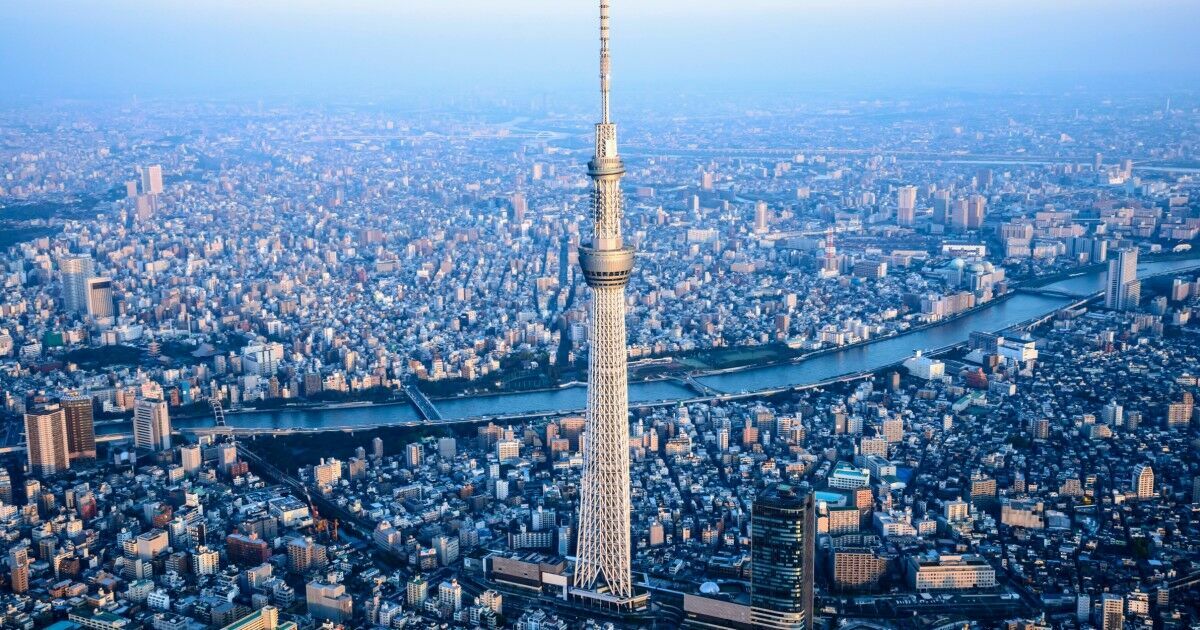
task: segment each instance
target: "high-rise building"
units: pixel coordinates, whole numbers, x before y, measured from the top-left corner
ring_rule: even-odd
[[[887,572],[889,559],[868,548],[838,548],[833,551],[833,581],[835,589],[848,591],[869,590],[875,588]]]
[[[1101,630],[1121,630],[1125,627],[1124,604],[1124,599],[1119,595],[1108,593],[1104,593],[1101,598],[1101,605],[1100,609],[1101,619]]]
[[[1188,427],[1194,414],[1194,399],[1192,393],[1184,391],[1180,402],[1168,403],[1166,422],[1168,428],[1172,429]]]
[[[163,182],[162,169],[161,165],[152,165],[141,168],[142,193],[148,195],[157,195],[162,194],[164,189]]]
[[[86,280],[86,309],[89,316],[99,319],[113,317],[114,313],[114,307],[112,285],[112,279],[105,277],[93,277]]]
[[[8,560],[10,575],[10,588],[13,593],[21,594],[29,591],[29,559],[28,546],[24,544],[20,544],[11,548],[8,553]]]
[[[1119,250],[1117,257],[1110,260],[1107,273],[1105,299],[1105,307],[1114,310],[1127,310],[1137,307],[1140,297],[1140,283],[1137,279],[1138,250],[1133,248]]]
[[[634,262],[634,248],[624,243],[621,231],[623,202],[620,184],[625,168],[618,153],[616,124],[610,120],[609,0],[600,0],[600,75],[601,119],[595,128],[595,153],[587,168],[593,183],[592,206],[593,228],[590,242],[578,246],[579,263],[586,282],[591,289],[587,402],[580,500],[577,561],[573,578],[574,592],[589,600],[599,595],[606,606],[628,609],[645,605],[648,596],[634,594],[631,570],[631,513],[625,291]]]
[[[813,620],[816,514],[814,495],[806,485],[776,484],[761,491],[754,499],[751,518],[751,614],[756,627],[812,629]]]
[[[1105,424],[1113,426],[1122,426],[1124,423],[1124,408],[1114,400],[1104,406],[1101,411],[1101,421]]]
[[[986,213],[986,198],[981,195],[972,195],[967,201],[967,210],[966,227],[969,229],[979,229],[983,224]]]
[[[411,606],[418,606],[425,602],[428,597],[428,581],[422,576],[418,575],[411,579],[406,586],[406,602]]]
[[[951,200],[949,190],[938,190],[933,193],[933,208],[932,219],[934,223],[941,224],[949,224],[951,217]]]
[[[447,607],[456,612],[462,609],[462,589],[457,580],[452,578],[440,584],[438,593],[439,601],[443,606]]]
[[[0,501],[6,504],[13,504],[13,490],[11,478],[7,468],[0,467]],[[1200,488],[1200,483],[1197,483],[1197,487]],[[1198,482],[1200,482],[1200,477],[1197,477]]]
[[[447,460],[454,459],[457,453],[456,444],[456,440],[452,437],[439,438],[438,445],[438,452],[440,457]]]
[[[333,584],[317,581],[313,581],[306,584],[306,600],[309,614],[318,619],[325,619],[337,622],[350,619],[352,615],[352,598],[346,591],[345,586],[339,583]]]
[[[134,444],[136,448],[142,448],[154,451],[169,450],[171,446],[171,428],[167,403],[161,399],[145,398],[137,401],[134,412],[133,425]]]
[[[1148,464],[1139,464],[1134,469],[1132,477],[1132,486],[1138,499],[1147,499],[1154,497],[1154,484],[1155,482],[1153,468]]]
[[[915,212],[917,189],[915,186],[903,186],[897,190],[897,223],[900,225],[912,225],[914,220]]]
[[[298,626],[294,621],[279,621],[279,610],[274,606],[267,605],[243,617],[220,630],[296,630]]]
[[[199,445],[195,444],[189,444],[180,448],[180,464],[183,469],[185,474],[191,475],[197,472],[200,468],[202,464],[202,453]]]
[[[94,276],[94,263],[90,256],[66,256],[60,260],[60,270],[62,275],[64,308],[68,311],[75,312],[86,312],[88,308],[88,280]]]
[[[770,213],[767,203],[764,201],[758,201],[755,206],[754,225],[754,231],[760,233],[765,232],[769,229]]]
[[[67,439],[66,413],[57,403],[27,412],[25,416],[25,425],[27,441],[27,453],[29,468],[32,474],[40,476],[52,475],[69,469],[69,455]]]
[[[417,468],[421,466],[423,457],[423,450],[421,444],[417,443],[411,443],[406,446],[405,456],[406,464],[409,468]]]
[[[295,574],[301,575],[310,570],[324,568],[328,562],[327,550],[325,546],[314,542],[311,537],[292,537],[286,544],[289,571]]]
[[[71,460],[80,459],[96,459],[93,400],[87,396],[65,398],[60,402],[65,414],[68,456]]]
[[[966,230],[969,226],[969,205],[967,200],[963,198],[959,198],[954,200],[950,206],[949,215],[949,225],[956,231],[961,231]]]
[[[372,441],[372,456],[376,459],[382,459],[384,454],[384,444],[382,438],[376,436]]]

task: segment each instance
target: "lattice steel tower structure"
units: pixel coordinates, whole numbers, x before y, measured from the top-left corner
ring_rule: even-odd
[[[631,574],[631,516],[625,290],[633,264],[634,250],[623,243],[621,232],[623,204],[620,182],[625,170],[617,150],[616,126],[610,119],[609,0],[600,0],[600,71],[601,121],[595,126],[595,152],[587,171],[593,181],[591,202],[594,225],[591,242],[579,245],[579,261],[585,280],[593,292],[590,312],[588,381],[583,474],[581,484],[577,560],[572,585],[583,595],[617,607],[636,606]]]

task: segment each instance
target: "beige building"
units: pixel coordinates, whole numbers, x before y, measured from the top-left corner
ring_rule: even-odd
[[[1135,494],[1138,499],[1148,499],[1153,497],[1155,492],[1154,487],[1155,481],[1153,469],[1149,464],[1140,464],[1134,468],[1132,479],[1132,486]]]
[[[346,591],[344,584],[331,584],[319,581],[313,581],[306,584],[306,598],[309,614],[318,619],[326,619],[336,622],[350,619],[352,615],[352,598]]]
[[[874,589],[887,571],[888,559],[877,554],[873,550],[864,548],[844,548],[833,551],[833,562],[834,584],[836,589],[854,591]]]
[[[46,476],[69,470],[69,453],[67,441],[66,413],[59,405],[54,404],[26,413],[25,418],[25,425],[27,441],[27,455],[30,471],[36,476]]]
[[[279,610],[273,606],[264,606],[264,607],[222,628],[221,630],[296,630],[297,626],[294,622],[289,621],[279,622]]]

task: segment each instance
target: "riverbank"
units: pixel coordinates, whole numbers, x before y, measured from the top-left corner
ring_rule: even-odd
[[[963,344],[974,331],[996,332],[1050,317],[1058,310],[1085,299],[1012,292],[1004,299],[994,300],[959,316],[898,335],[883,337],[850,347],[833,348],[809,354],[801,360],[773,366],[756,365],[729,372],[697,376],[696,383],[712,389],[707,395],[673,378],[631,382],[629,392],[630,406],[636,408],[700,400],[725,400],[772,395],[784,391],[812,387],[893,369],[917,349],[935,352]],[[411,405],[398,404],[310,408],[300,407],[256,412],[248,410],[227,417],[228,424],[240,429],[263,432],[362,430],[373,426],[438,424],[423,421]],[[516,420],[521,418],[580,412],[586,405],[586,389],[582,383],[569,383],[564,387],[534,392],[508,393],[440,399],[435,403],[446,423]],[[1151,261],[1140,271],[1143,278],[1187,272],[1200,267],[1200,257],[1192,257],[1184,263]],[[1065,279],[1065,290],[1085,296],[1095,295],[1094,287],[1102,284],[1101,270]],[[196,427],[205,426],[202,421],[193,423]]]

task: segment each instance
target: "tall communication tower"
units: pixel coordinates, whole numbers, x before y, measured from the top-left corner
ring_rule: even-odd
[[[578,596],[607,607],[626,610],[645,605],[648,596],[635,594],[631,574],[631,514],[625,290],[633,266],[634,250],[623,242],[621,231],[623,204],[620,182],[625,170],[617,149],[616,125],[610,120],[609,0],[600,0],[600,68],[601,120],[596,126],[594,156],[587,166],[592,182],[592,212],[594,225],[590,241],[579,246],[579,263],[592,295],[590,314],[588,384],[583,474],[581,483],[577,557],[572,590]]]

